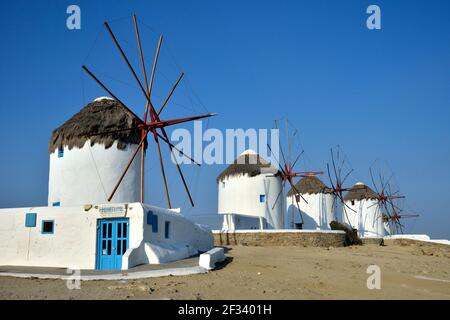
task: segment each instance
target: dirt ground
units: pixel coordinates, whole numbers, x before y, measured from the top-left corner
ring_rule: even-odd
[[[207,274],[122,281],[83,281],[79,290],[68,290],[65,281],[57,280],[21,279],[9,277],[0,277],[0,299],[7,299],[450,299],[450,246],[434,245],[415,245],[389,245],[385,246],[371,245],[336,248],[268,247],[231,246],[227,248],[228,261],[216,270]],[[372,264],[379,266],[381,271],[381,289],[368,290],[367,285],[367,267]]]

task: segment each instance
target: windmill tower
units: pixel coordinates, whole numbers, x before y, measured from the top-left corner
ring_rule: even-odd
[[[176,156],[183,156],[189,158],[194,164],[200,165],[173,145],[170,141],[166,129],[167,127],[183,123],[206,118],[216,115],[211,113],[181,118],[171,119],[163,119],[161,114],[168,104],[173,94],[185,74],[182,72],[168,93],[160,107],[157,110],[151,98],[155,75],[161,47],[164,38],[161,35],[158,42],[150,76],[148,78],[137,18],[134,14],[133,18],[137,47],[141,64],[143,83],[138,76],[108,23],[104,23],[105,28],[112,39],[120,54],[131,73],[145,99],[145,111],[142,118],[138,116],[120,99],[90,70],[84,64],[82,68],[108,95],[130,115],[134,122],[119,128],[108,128],[108,130],[98,130],[87,134],[88,138],[93,139],[93,137],[105,137],[126,134],[130,134],[140,137],[137,146],[129,155],[127,163],[121,163],[121,174],[119,174],[113,187],[108,190],[107,201],[112,201],[121,188],[126,182],[130,171],[133,172],[130,176],[135,176],[136,168],[135,158],[140,154],[139,175],[139,198],[140,202],[144,203],[144,184],[145,160],[147,141],[149,135],[153,138],[157,148],[160,166],[167,202],[168,209],[172,207],[165,171],[162,153],[160,144],[161,140],[168,147],[175,162],[179,176],[192,206],[195,206],[185,178]]]
[[[218,213],[223,215],[223,230],[250,229],[282,229],[284,226],[284,205],[283,201],[276,202],[277,197],[282,190],[280,175],[279,171],[254,151],[252,150],[246,150],[229,166],[217,177],[218,189]]]
[[[377,195],[372,189],[361,182],[357,182],[347,193],[344,198],[345,205],[350,209],[343,216],[343,222],[348,225],[357,230],[359,236],[369,238],[382,238],[384,235],[384,224],[382,215],[379,210],[378,204]]]
[[[141,139],[139,133],[134,131],[118,131],[122,129],[135,126],[137,122],[117,101],[106,97],[100,97],[90,103],[61,126],[53,131],[49,144],[50,164],[48,206],[73,206],[91,203],[104,203],[108,201],[108,194],[115,186],[123,168],[127,164],[135,149],[139,144]],[[130,167],[120,186],[111,201],[116,203],[131,202],[138,202],[140,195],[139,188],[140,168],[139,163],[135,162]],[[89,136],[90,134],[107,130],[111,130],[120,132],[96,136]]]
[[[288,216],[291,211],[291,221],[295,224],[300,222],[300,217],[303,217],[304,224],[303,229],[318,229],[325,230],[330,229],[330,224],[334,219],[333,209],[334,197],[331,189],[324,184],[320,179],[314,176],[307,176],[300,179],[295,186],[295,189],[291,188],[287,195],[287,208]],[[301,201],[301,197],[305,199],[307,201]],[[300,194],[296,193],[297,189]],[[295,212],[299,209],[299,213]]]

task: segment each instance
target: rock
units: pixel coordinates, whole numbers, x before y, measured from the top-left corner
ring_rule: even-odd
[[[138,289],[145,292],[149,292],[150,290],[150,288],[148,286],[144,285],[140,285],[136,287],[138,288]]]
[[[433,250],[428,249],[424,248],[422,248],[421,251],[423,255],[429,256],[433,256],[434,254]]]

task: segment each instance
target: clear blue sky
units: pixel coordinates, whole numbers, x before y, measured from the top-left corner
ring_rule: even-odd
[[[48,160],[47,145],[52,130],[61,124],[93,98],[104,94],[90,80],[81,76],[80,64],[85,63],[127,83],[128,90],[119,91],[125,101],[138,102],[130,92],[134,83],[103,30],[102,22],[109,19],[135,62],[137,57],[132,36],[131,15],[135,12],[147,26],[148,55],[152,56],[157,33],[163,33],[177,62],[188,75],[190,83],[208,110],[221,114],[210,122],[210,126],[220,128],[270,128],[276,118],[289,117],[299,130],[311,167],[324,169],[329,156],[329,148],[337,144],[342,146],[356,171],[353,180],[368,181],[368,167],[377,158],[387,160],[395,174],[401,190],[407,197],[410,209],[421,214],[409,231],[424,233],[441,238],[450,238],[450,212],[448,204],[450,173],[450,1],[124,1],[2,1],[0,8],[0,86],[0,107],[2,147],[0,162],[0,207],[47,205]],[[187,213],[215,213],[217,209],[216,177],[225,166],[205,166],[200,171],[186,168],[197,204],[196,209],[188,209]],[[150,154],[147,184],[148,201],[164,206],[161,180],[154,153]],[[82,30],[70,32],[66,27],[66,7],[72,3],[80,5],[82,12]],[[366,7],[371,4],[379,4],[382,14],[382,31],[371,31],[366,28]],[[169,173],[175,205],[188,205],[174,170]],[[177,116],[190,115],[189,110],[178,109]],[[167,71],[168,77],[173,81],[176,73]],[[143,103],[134,109],[141,114]]]

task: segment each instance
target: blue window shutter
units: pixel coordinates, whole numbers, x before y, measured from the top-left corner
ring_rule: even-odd
[[[148,211],[147,214],[147,223],[148,225],[152,225],[153,219],[153,213],[152,211]]]
[[[59,201],[57,202],[53,202],[52,205],[54,207],[59,207],[60,206],[60,202]]]
[[[60,158],[64,156],[64,148],[60,148],[62,147],[58,148],[58,158]]]
[[[26,213],[25,223],[25,227],[36,227],[36,222],[37,214],[35,213]]]
[[[264,203],[265,201],[265,197],[267,196],[263,195],[260,195],[260,203]]]
[[[158,217],[157,215],[152,212],[154,211],[148,211],[147,214],[147,223],[148,225],[152,225],[152,232],[157,233],[158,231]]]
[[[157,233],[158,231],[158,217],[157,215],[153,215],[152,222],[152,232]]]

